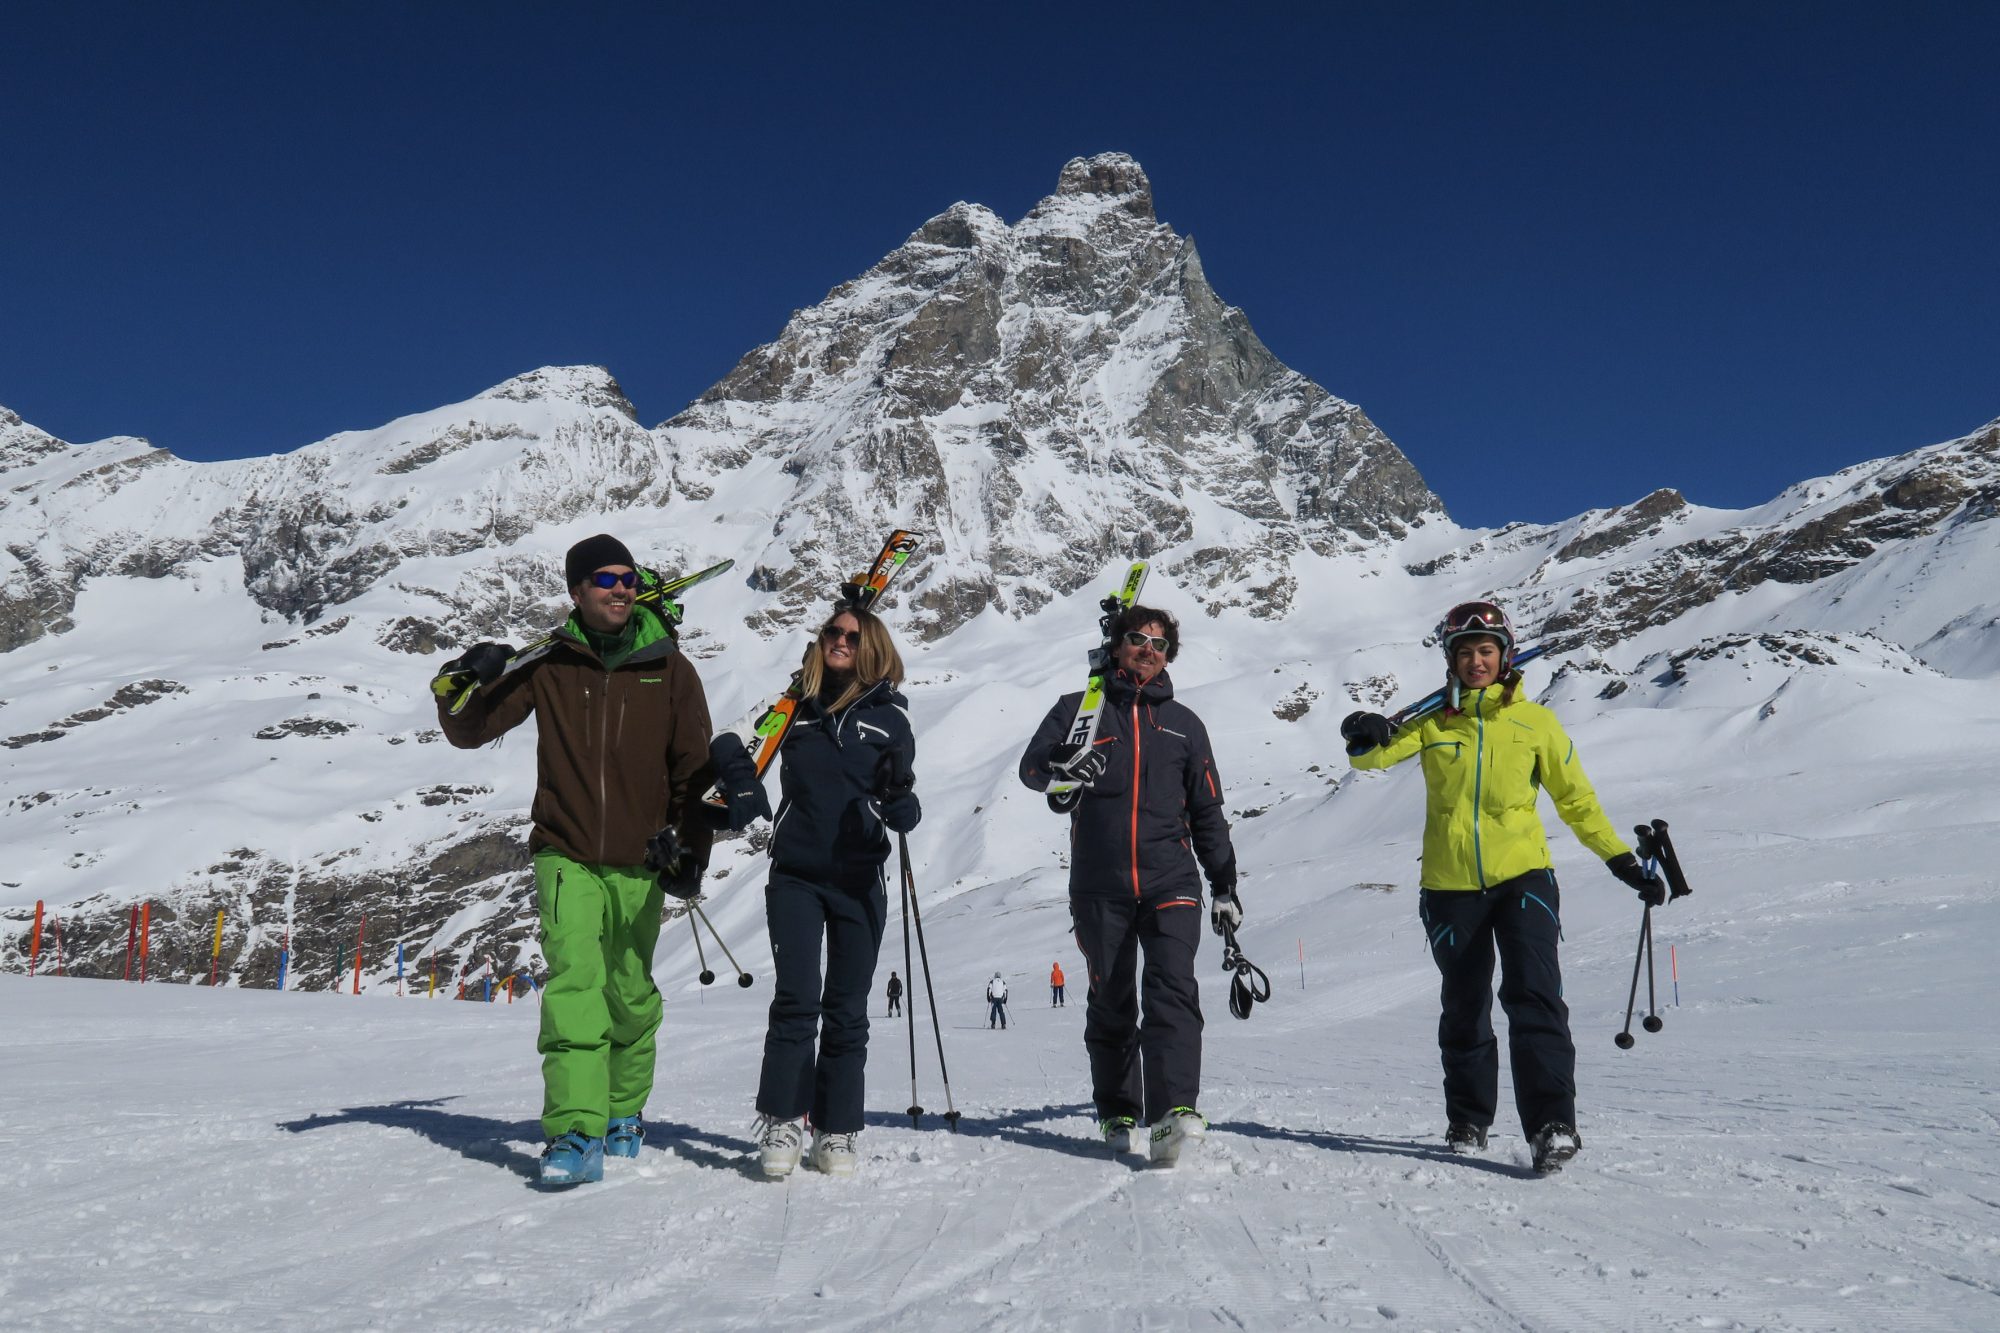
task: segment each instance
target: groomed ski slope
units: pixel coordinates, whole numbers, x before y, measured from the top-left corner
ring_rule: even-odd
[[[1989,817],[1999,765],[1955,765],[1867,766],[1865,792],[1839,769],[1677,783],[1603,765],[1616,819],[1671,813],[1697,894],[1658,918],[1663,999],[1669,944],[1679,949],[1682,1003],[1629,1053],[1616,1050],[1638,916],[1630,896],[1558,832],[1585,1152],[1558,1178],[1533,1177],[1506,1106],[1487,1155],[1455,1160],[1440,1152],[1433,978],[1413,909],[1414,784],[1374,778],[1267,833],[1243,941],[1278,989],[1246,1024],[1228,1017],[1218,948],[1204,944],[1209,1145],[1177,1173],[1106,1159],[1093,1143],[1081,1041],[1083,988],[1052,881],[1024,880],[924,899],[961,1134],[910,1126],[906,1030],[877,1021],[860,1177],[767,1183],[753,1175],[746,1139],[770,974],[747,864],[713,904],[756,985],[699,988],[682,923],[663,940],[658,971],[669,1000],[651,1143],[596,1186],[543,1195],[531,1183],[539,1141],[533,1007],[1,977],[0,1325],[40,1329],[309,1328],[1046,1329],[1757,1330],[1990,1329],[2000,1325],[2000,1066],[1992,1045],[1991,941],[2000,935],[2000,829]],[[980,991],[995,967],[1013,983],[1013,1028],[988,1031]],[[920,1100],[945,1106],[919,1000]],[[1047,1008],[1046,969],[1059,956],[1074,980],[1067,1009]],[[1379,840],[1322,856],[1313,831],[1334,843],[1381,818]],[[1296,865],[1267,866],[1282,839],[1307,850]],[[880,976],[904,963],[893,919]],[[1902,814],[1868,812],[1895,791]]]

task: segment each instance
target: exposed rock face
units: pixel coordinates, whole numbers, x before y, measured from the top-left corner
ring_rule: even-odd
[[[1283,367],[1207,283],[1193,244],[1154,218],[1150,184],[1138,163],[1117,153],[1067,163],[1055,191],[1012,228],[983,206],[960,204],[931,220],[866,275],[835,290],[659,431],[676,442],[689,494],[702,494],[712,479],[766,457],[799,480],[760,585],[780,595],[772,620],[793,622],[847,571],[827,534],[874,534],[901,522],[933,533],[950,554],[905,602],[920,609],[928,636],[946,632],[991,605],[1015,615],[1031,612],[1124,556],[1174,552],[1165,568],[1197,587],[1212,611],[1236,603],[1279,617],[1291,603],[1290,554],[1303,548],[1326,551],[1400,534],[1443,510],[1407,460],[1358,409]],[[1198,495],[1228,517],[1222,523],[1197,521]]]
[[[1805,586],[1839,575],[1893,544],[1938,534],[1960,525],[1987,522],[2000,513],[2000,420],[1962,438],[1859,466],[1797,486],[1732,524],[1705,521],[1676,491],[1660,490],[1625,508],[1595,512],[1555,527],[1512,525],[1408,570],[1425,576],[1538,549],[1547,553],[1528,580],[1502,596],[1524,637],[1546,640],[1555,652],[1606,647],[1729,595],[1746,593],[1766,583]]]

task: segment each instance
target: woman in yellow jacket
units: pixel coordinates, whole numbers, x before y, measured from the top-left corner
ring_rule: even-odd
[[[1559,814],[1580,840],[1648,903],[1664,902],[1666,886],[1640,864],[1604,815],[1571,743],[1551,711],[1521,696],[1513,630],[1501,608],[1484,601],[1456,605],[1436,629],[1448,670],[1449,707],[1397,732],[1380,713],[1351,714],[1340,728],[1354,769],[1380,769],[1419,756],[1427,790],[1419,908],[1442,979],[1439,1030],[1450,1149],[1464,1153],[1483,1148],[1497,1109],[1497,1044],[1491,1021],[1492,981],[1496,945],[1502,969],[1499,997],[1508,1019],[1510,1061],[1517,1107],[1537,1171],[1555,1171],[1582,1146],[1576,1126],[1573,1048],[1558,961],[1560,897],[1535,799],[1547,789]]]

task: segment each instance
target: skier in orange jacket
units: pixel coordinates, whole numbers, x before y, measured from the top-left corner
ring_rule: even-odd
[[[1059,961],[1052,964],[1052,970],[1050,982],[1052,990],[1051,1008],[1065,1005],[1064,991],[1065,979]]]

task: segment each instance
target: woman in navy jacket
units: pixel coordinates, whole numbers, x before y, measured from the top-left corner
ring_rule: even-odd
[[[1202,1138],[1207,1124],[1197,1110],[1203,1023],[1193,961],[1199,937],[1202,875],[1209,881],[1214,929],[1240,924],[1235,858],[1209,741],[1201,719],[1176,699],[1165,667],[1179,652],[1179,624],[1166,612],[1134,605],[1113,624],[1114,662],[1095,742],[1088,750],[1065,742],[1083,694],[1065,694],[1048,713],[1021,758],[1020,779],[1038,792],[1063,779],[1083,783],[1071,813],[1070,903],[1078,944],[1090,969],[1085,1035],[1101,1135],[1116,1153],[1133,1148],[1140,1123],[1151,1124],[1150,1158],[1161,1165],[1175,1164],[1186,1141]]]
[[[756,1106],[761,1167],[768,1178],[787,1177],[800,1161],[807,1115],[813,1132],[811,1164],[829,1175],[851,1175],[857,1165],[855,1137],[862,1127],[863,1080],[868,1032],[867,1006],[888,910],[884,869],[894,834],[914,828],[922,815],[913,786],[914,741],[904,698],[896,689],[905,677],[902,660],[884,624],[872,613],[839,606],[806,653],[799,710],[782,744],[781,803],[774,820],[766,903],[777,991],[770,1007]],[[725,734],[713,746],[718,779],[738,798],[758,781],[738,738]],[[823,941],[827,958],[824,978],[819,968]]]

